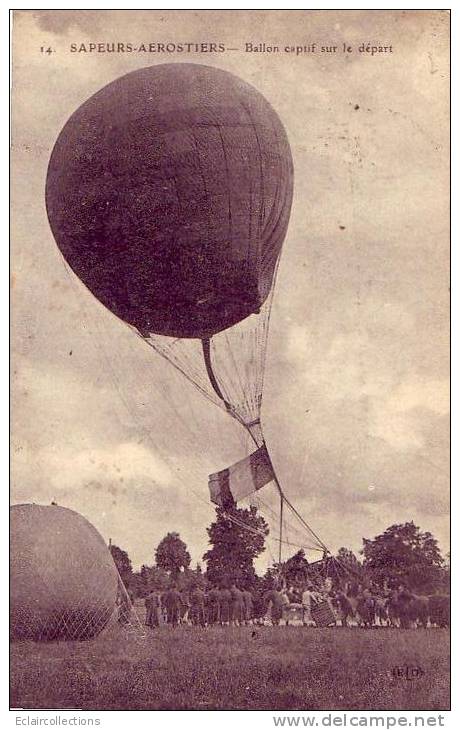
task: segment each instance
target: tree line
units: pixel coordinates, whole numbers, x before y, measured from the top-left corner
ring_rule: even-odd
[[[265,539],[270,532],[265,520],[255,507],[226,509],[216,507],[216,520],[207,528],[209,548],[203,556],[205,568],[198,564],[191,569],[191,557],[186,545],[177,532],[170,532],[160,541],[154,552],[153,565],[142,565],[139,571],[134,571],[128,553],[116,545],[111,545],[110,550],[124,584],[133,597],[144,597],[152,590],[165,590],[173,581],[182,590],[189,591],[196,585],[203,588],[208,585],[235,584],[261,595],[277,576],[290,586],[305,584],[326,571],[333,580],[370,584],[381,588],[401,585],[418,594],[448,593],[450,588],[450,567],[449,558],[444,559],[434,536],[429,532],[422,531],[413,521],[392,525],[372,539],[363,538],[363,546],[358,555],[342,546],[334,556],[325,556],[313,563],[307,561],[304,550],[300,550],[282,563],[269,567],[263,576],[257,575],[253,562],[265,551]]]

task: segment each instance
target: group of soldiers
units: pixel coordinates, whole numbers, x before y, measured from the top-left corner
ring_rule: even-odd
[[[179,589],[174,583],[165,591],[154,590],[145,599],[146,616],[145,622],[151,629],[167,623],[173,627],[181,624],[190,624],[195,626],[220,625],[246,625],[256,623],[270,623],[276,626],[282,623],[289,624],[293,618],[300,616],[303,625],[318,625],[318,619],[313,618],[313,610],[316,605],[328,606],[329,597],[326,590],[320,591],[311,585],[305,586],[303,591],[274,583],[262,596],[257,596],[247,589],[233,584],[229,587],[210,587],[204,589],[197,585],[193,586],[189,591]]]
[[[447,596],[414,596],[403,586],[384,592],[357,584],[334,586],[327,580],[319,584],[288,587],[275,583],[261,596],[234,584],[229,587],[211,587],[203,589],[197,584],[188,591],[180,589],[174,584],[164,591],[152,591],[145,599],[146,616],[145,623],[152,628],[165,624],[175,627],[182,624],[205,627],[209,625],[238,626],[253,624],[289,625],[297,623],[306,626],[360,626],[370,628],[376,626],[391,626],[403,628],[422,626],[447,626],[449,622],[449,600]]]
[[[166,623],[174,627],[181,623],[187,623],[197,626],[202,626],[218,624],[223,625],[246,625],[252,621],[254,605],[252,592],[239,588],[234,584],[229,588],[222,588],[212,587],[204,590],[196,584],[190,591],[179,590],[176,584],[172,584],[165,592],[155,591],[151,592],[145,599],[146,617],[145,622],[147,626],[154,628]]]

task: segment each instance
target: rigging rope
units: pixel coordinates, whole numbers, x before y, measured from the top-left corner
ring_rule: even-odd
[[[258,447],[264,443],[260,420],[260,413],[269,321],[274,288],[273,287],[259,315],[251,315],[241,329],[237,326],[217,335],[209,343],[208,357],[217,358],[220,380],[215,382],[221,393],[219,397],[214,386],[210,387],[209,373],[201,367],[202,355],[196,348],[197,341],[151,336],[147,339],[131,326],[136,334],[166,359],[192,383],[202,395],[234,417],[246,430],[240,432],[241,440],[246,432]],[[125,397],[112,362],[96,336],[96,344],[110,374],[120,399],[133,421],[139,425],[139,418],[130,401]],[[293,543],[287,540],[281,540],[282,544],[291,545],[299,548],[318,551],[327,549],[321,540],[283,494],[284,501],[299,522],[314,540],[314,544]],[[174,402],[169,385],[163,384],[167,395],[159,389],[187,432],[190,448],[196,452],[194,441],[196,436]],[[186,465],[198,483],[203,481],[203,471],[195,463]],[[151,433],[144,424],[141,429],[156,451],[160,450],[164,459],[164,451],[158,442],[154,442]],[[195,491],[188,481],[187,489],[207,507],[211,506],[208,501]],[[67,262],[62,258],[66,273],[76,291],[77,281],[70,271]],[[197,433],[201,433],[202,427],[197,423],[194,408],[188,408],[195,424]],[[237,408],[229,407],[229,400],[238,399]],[[244,354],[245,358],[235,356],[234,348]],[[274,516],[275,512],[260,500],[261,504]],[[238,362],[244,362],[244,375],[239,369]],[[82,308],[82,297],[77,295],[80,312]],[[92,318],[92,323],[101,332],[96,319]],[[279,536],[269,541],[280,543]],[[226,355],[221,352],[222,342]],[[271,534],[277,534],[272,526]],[[231,361],[232,369],[227,366]],[[281,489],[276,479],[277,488]],[[264,509],[259,509],[264,516]]]

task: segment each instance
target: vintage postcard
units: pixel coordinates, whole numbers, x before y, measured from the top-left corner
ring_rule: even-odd
[[[11,708],[22,710],[269,710],[283,726],[286,711],[338,713],[336,725],[351,712],[427,711],[438,726],[450,706],[449,385],[449,216],[450,16],[447,10],[368,10],[15,10],[12,15],[12,473],[10,523]]]

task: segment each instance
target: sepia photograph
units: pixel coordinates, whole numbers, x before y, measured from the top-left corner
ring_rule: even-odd
[[[291,724],[284,712],[430,712],[438,724],[450,707],[450,19],[449,10],[31,10],[11,10],[11,262],[10,709],[33,711],[272,711],[279,725]]]

